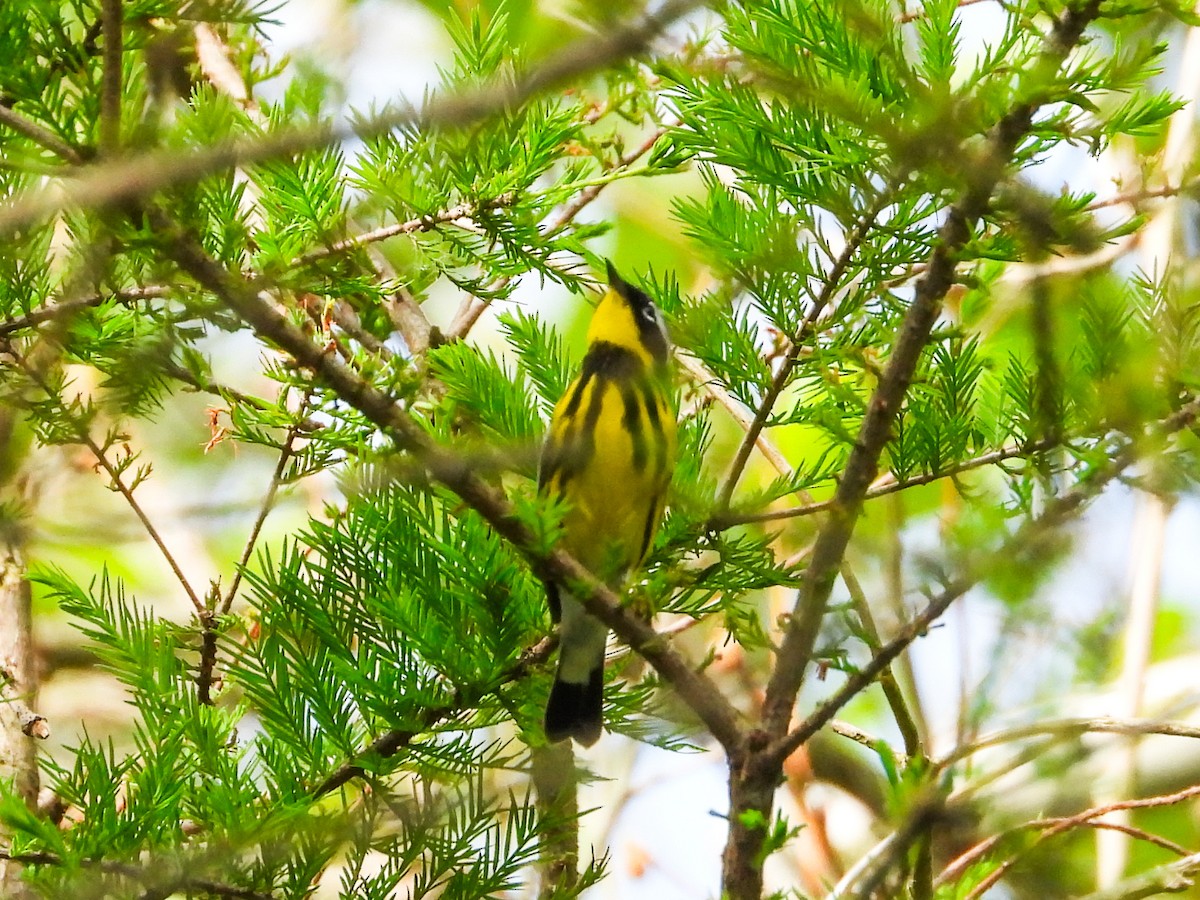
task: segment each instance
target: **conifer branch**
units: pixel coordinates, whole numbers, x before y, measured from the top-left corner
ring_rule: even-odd
[[[484,86],[434,98],[421,109],[394,108],[353,124],[324,123],[282,130],[269,135],[222,141],[187,155],[174,148],[151,151],[93,167],[66,182],[24,193],[0,208],[0,237],[72,207],[98,209],[148,197],[168,187],[190,184],[214,173],[302,153],[355,138],[365,141],[399,129],[423,130],[468,126],[585,74],[645,51],[667,26],[701,4],[698,0],[667,0],[662,5],[630,21],[576,41],[517,78],[501,77]]]
[[[603,189],[617,179],[613,178],[592,184],[585,188],[555,216],[547,222],[542,231],[545,236],[551,237],[559,233],[599,196]],[[464,339],[492,303],[487,297],[466,296],[449,327],[447,336],[451,339]],[[671,126],[658,126],[637,146],[623,155],[611,166],[604,170],[610,175],[623,171],[651,150]],[[509,276],[500,276],[487,287],[487,295],[495,295],[509,285],[513,279]]]
[[[128,305],[149,299],[159,299],[169,296],[171,287],[156,285],[150,285],[145,287],[126,289],[63,300],[37,308],[27,314],[0,322],[0,338],[46,323],[69,317],[83,310],[99,307],[106,303],[113,302]]]
[[[1142,457],[1132,443],[1069,491],[1049,502],[1044,512],[1038,518],[1028,521],[996,550],[980,559],[968,560],[959,575],[954,578],[906,625],[873,656],[869,662],[849,675],[843,686],[781,740],[768,745],[763,753],[779,764],[833,718],[842,707],[873,682],[907,646],[926,633],[931,625],[958,599],[998,566],[1010,566],[1038,548],[1045,538],[1080,514],[1088,502],[1121,476]],[[1193,399],[1158,425],[1154,436],[1161,439],[1194,426],[1200,416],[1200,399]],[[1171,733],[1192,737],[1191,731],[1179,730]]]
[[[0,103],[0,125],[6,126],[32,140],[39,145],[53,153],[71,165],[83,165],[84,159],[80,153],[44,126],[22,116],[6,104]]]
[[[759,403],[752,420],[741,440],[716,501],[715,508],[723,513],[728,510],[733,494],[760,434],[765,427],[783,390],[790,382],[793,371],[807,340],[813,335],[817,321],[842,287],[842,279],[879,216],[893,200],[894,192],[903,184],[903,179],[897,179],[879,190],[873,202],[854,224],[847,234],[844,248],[825,277],[822,287],[796,333],[789,336],[789,346],[780,363],[779,368]]]
[[[288,353],[297,364],[314,372],[323,383],[395,441],[397,448],[410,454],[431,479],[447,487],[488,521],[495,531],[520,550],[540,578],[572,585],[572,592],[591,614],[606,624],[659,672],[699,717],[722,746],[733,747],[741,741],[741,717],[706,674],[682,656],[660,633],[621,604],[621,599],[561,548],[541,554],[538,540],[493,485],[483,481],[462,457],[437,444],[389,397],[317,345],[268,300],[258,295],[254,288],[207,255],[195,240],[181,232],[160,210],[148,212],[156,229],[166,237],[168,253],[179,267],[233,310],[261,337]]]
[[[92,435],[86,424],[77,420],[68,410],[64,409],[70,419],[72,429],[79,443],[88,448],[97,464],[108,475],[112,486],[124,499],[152,542],[157,548],[190,602],[197,615],[203,618],[207,612],[206,605],[192,587],[174,555],[170,550],[158,529],[135,497],[133,488],[122,477],[123,470],[109,458],[107,448],[101,445]],[[58,394],[46,380],[39,368],[9,345],[8,351],[28,377],[49,397],[57,399]]]
[[[990,204],[991,196],[1004,177],[1014,150],[1029,128],[1042,99],[1036,94],[1043,89],[1038,80],[1054,74],[1099,12],[1100,0],[1090,0],[1081,6],[1069,8],[1055,24],[1044,51],[1030,78],[1036,87],[1033,95],[1003,117],[989,133],[987,145],[973,168],[969,185],[963,197],[952,206],[902,325],[880,383],[870,401],[858,437],[843,472],[828,521],[819,534],[766,691],[763,723],[769,734],[781,734],[787,726],[797,693],[802,683],[835,578],[901,404],[955,274],[957,258]]]
[[[359,755],[360,759],[376,757],[386,759],[392,757],[411,742],[414,738],[442,722],[466,711],[478,702],[482,697],[460,698],[458,703],[443,707],[428,707],[423,711],[419,727],[412,729],[394,729],[377,738]],[[548,637],[529,648],[506,671],[496,683],[482,693],[492,693],[510,682],[523,678],[546,661],[557,645],[557,638]],[[312,797],[319,798],[366,774],[366,770],[362,762],[351,760],[338,768],[312,790]]]
[[[889,474],[875,481],[864,495],[864,501],[904,491],[910,488],[931,484],[944,479],[953,478],[970,471],[1015,460],[1024,460],[1034,454],[1052,449],[1057,445],[1044,440],[1024,445],[1007,447],[969,458],[942,470],[897,480]],[[755,513],[736,513],[719,514],[708,522],[707,527],[713,530],[724,530],[738,525],[766,523],[804,517],[828,511],[837,504],[835,499],[806,503],[799,507]]]

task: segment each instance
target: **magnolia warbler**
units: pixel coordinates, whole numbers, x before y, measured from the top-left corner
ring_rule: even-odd
[[[539,493],[565,502],[561,545],[601,580],[617,590],[645,558],[662,516],[676,452],[676,423],[669,396],[668,338],[660,312],[646,294],[623,280],[608,262],[609,287],[594,312],[587,335],[587,349],[579,372],[556,406],[542,453],[539,474]],[[553,620],[560,625],[560,657],[545,716],[545,733],[550,741],[571,737],[587,747],[597,740],[602,730],[602,695],[606,626],[584,612],[583,608],[560,584],[545,584]]]

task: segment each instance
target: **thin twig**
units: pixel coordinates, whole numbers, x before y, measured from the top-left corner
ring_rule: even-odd
[[[159,285],[152,285],[143,287],[126,289],[74,298],[42,306],[24,315],[0,322],[0,338],[48,322],[55,321],[72,315],[83,310],[97,307],[109,302],[114,302],[126,305],[149,299],[160,299],[170,295],[172,288]]]
[[[879,682],[887,703],[903,739],[906,753],[911,759],[924,758],[923,742],[907,703],[889,667],[880,672]],[[863,632],[863,636],[872,652],[877,653],[881,647],[880,637],[870,607],[870,603],[857,578],[849,566],[842,566],[841,577],[849,592]]]
[[[1058,819],[1044,827],[1031,846],[1036,846],[1055,836],[1115,812],[1175,805],[1200,795],[1200,785],[1190,787],[1173,794],[1149,798],[1124,800],[1092,808],[1075,815]],[[1022,854],[1018,853],[999,863],[973,887],[965,900],[980,900],[986,891],[997,884],[1004,875],[1018,860]],[[958,859],[951,865],[958,866]],[[1020,826],[1017,831],[1028,826]],[[1118,831],[1124,833],[1124,827]]]
[[[570,223],[591,203],[596,199],[604,188],[618,180],[618,176],[651,150],[662,136],[680,124],[676,119],[659,125],[648,133],[642,142],[619,157],[611,167],[604,168],[604,178],[586,187],[571,201],[563,206],[559,213],[548,222],[544,233],[551,236],[557,233]]]
[[[925,783],[910,800],[905,816],[899,827],[876,846],[871,853],[864,855],[827,896],[826,900],[866,900],[875,896],[876,890],[896,863],[913,845],[927,837],[931,823],[943,812],[945,801],[944,792],[934,783]]]
[[[970,458],[938,472],[929,473],[898,480],[890,473],[875,481],[865,494],[864,501],[904,491],[910,488],[929,484],[948,478],[952,478],[972,470],[1026,457],[1050,449],[1053,445],[1046,441],[1036,441],[1026,445],[1006,447]],[[815,502],[794,508],[756,513],[730,513],[716,516],[708,522],[708,527],[714,530],[722,530],[737,525],[778,521],[809,516],[830,510],[837,504],[836,499]]]
[[[885,505],[888,519],[885,529],[887,544],[885,571],[886,584],[885,591],[887,606],[895,621],[906,617],[904,565],[905,542],[904,537],[907,533],[905,518],[905,505],[900,495],[894,494]],[[927,718],[923,709],[920,689],[916,678],[911,655],[906,653],[897,658],[897,669],[903,677],[904,686],[910,699],[910,709],[913,714],[918,734],[926,735],[930,734]]]
[[[864,731],[851,723],[842,720],[834,719],[828,723],[830,730],[839,735],[849,739],[877,753],[881,747],[888,747],[889,754],[900,768],[907,764],[907,759],[905,755],[893,748],[889,747],[883,739]]]
[[[754,415],[725,389],[699,359],[677,348],[674,355],[679,364],[699,387],[722,406],[744,432],[748,433],[754,422]],[[782,477],[791,477],[796,473],[791,464],[765,433],[760,430],[754,445],[763,456]],[[730,521],[737,517],[728,516],[711,519],[706,527],[712,530],[722,530],[735,524],[741,524],[760,520],[741,519]],[[806,492],[801,499],[808,499]]]
[[[1179,723],[1150,720],[1125,720],[1108,717],[1095,718],[1071,718],[1037,722],[996,731],[954,748],[930,763],[935,770],[942,770],[988,748],[1043,735],[1061,735],[1065,738],[1076,737],[1086,733],[1115,734],[1130,736],[1139,735],[1158,735],[1200,739],[1200,727],[1184,725]]]
[[[274,405],[260,398],[242,391],[229,385],[219,383],[209,379],[201,379],[189,370],[171,360],[163,362],[163,373],[181,382],[196,391],[205,393],[262,411],[275,410]],[[309,417],[296,423],[300,431],[305,434],[310,434],[324,430],[326,425],[319,420]],[[344,452],[353,453],[355,449],[347,447]]]
[[[361,248],[396,236],[432,230],[440,225],[476,217],[480,212],[513,206],[517,196],[510,192],[480,203],[465,203],[440,211],[354,235],[350,237],[304,253],[294,261],[294,265],[302,265]]]
[[[716,509],[722,512],[728,510],[733,494],[760,434],[771,415],[780,395],[789,382],[795,364],[818,319],[840,289],[842,279],[878,217],[888,205],[904,179],[896,179],[883,187],[873,202],[848,232],[843,249],[826,276],[823,285],[795,335],[790,335],[790,345],[781,362],[777,372],[759,404],[752,421],[737,449],[725,480],[716,500]]]
[[[925,17],[927,13],[923,7],[912,11],[899,14],[893,20],[898,24],[906,24]],[[958,0],[956,6],[960,9],[985,2],[989,2],[989,0]]]
[[[301,434],[300,423],[306,420],[305,414],[311,395],[311,388],[305,394],[298,410],[296,419],[289,428],[279,451],[278,459],[265,495],[260,505],[227,590],[218,601],[215,589],[213,595],[214,603],[201,618],[202,629],[200,658],[197,669],[198,701],[205,705],[211,705],[217,652],[217,629],[220,618],[229,613],[267,517],[272,509],[288,463],[292,458],[294,444]]]
[[[1195,885],[1200,874],[1200,853],[1195,853],[1177,861],[1154,868],[1135,877],[1127,879],[1107,889],[1098,891],[1079,898],[1079,900],[1141,900],[1141,898],[1156,897],[1166,893],[1179,893]]]
[[[939,885],[955,882],[963,876],[969,867],[989,854],[1007,838],[1025,831],[1048,831],[1052,829],[1065,830],[1059,827],[1069,822],[1069,827],[1085,827],[1118,831],[1126,835],[1155,844],[1180,856],[1188,856],[1189,850],[1166,838],[1128,825],[1110,821],[1096,820],[1086,813],[1081,816],[1048,818],[1026,822],[989,837],[956,857],[938,876],[935,883]],[[1010,867],[1018,856],[1014,856],[1006,865]],[[1022,852],[1026,852],[1033,847],[1022,848]],[[1040,836],[1036,844],[1041,842]]]
[[[903,738],[907,755],[914,758],[923,755],[919,727],[896,680],[888,668],[880,677],[880,683]],[[695,382],[726,408],[743,429],[749,429],[753,420],[748,411],[717,383],[715,378],[700,361],[689,354],[678,352],[676,357]],[[870,649],[874,652],[878,651],[880,642],[868,600],[851,568],[843,564],[841,571],[843,579],[854,601]],[[756,443],[759,450],[782,478],[794,478],[795,470],[764,433],[760,432]],[[710,523],[711,529],[720,530],[728,526],[723,521]],[[797,495],[801,500],[811,501],[807,491],[798,491]],[[807,503],[806,509],[817,504]]]
[[[236,567],[228,589],[223,597],[217,610],[217,616],[227,615],[235,599],[245,571],[256,546],[265,521],[273,507],[288,464],[292,458],[296,440],[302,435],[300,424],[306,420],[306,412],[311,398],[312,388],[305,393],[297,411],[296,420],[288,429],[279,452],[277,463]]]
[[[92,436],[87,427],[72,417],[71,422],[79,442],[89,449],[97,462],[108,475],[114,488],[125,500],[166,562],[198,615],[202,617],[207,613],[206,606],[194,590],[158,530],[135,497],[133,491],[124,481],[119,470],[109,459],[105,448],[101,447]],[[57,397],[56,393],[45,380],[40,372],[10,346],[8,350],[28,376],[50,397]]]
[[[1086,207],[1087,212],[1119,205],[1132,205],[1136,206],[1139,202],[1151,199],[1171,198],[1193,190],[1200,184],[1200,179],[1193,179],[1177,185],[1168,185],[1157,188],[1145,188],[1094,201]]]
[[[41,125],[19,114],[8,106],[0,103],[0,125],[4,125],[21,134],[58,156],[66,162],[77,166],[83,164],[84,160],[80,153],[52,132]]]

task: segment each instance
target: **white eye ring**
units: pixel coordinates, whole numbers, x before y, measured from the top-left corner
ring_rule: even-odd
[[[641,308],[641,316],[647,321],[653,323],[658,323],[658,317],[657,310],[652,306],[647,305]]]

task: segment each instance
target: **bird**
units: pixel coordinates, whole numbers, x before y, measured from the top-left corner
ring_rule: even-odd
[[[670,343],[661,312],[645,292],[622,279],[611,262],[607,262],[608,287],[594,310],[579,371],[555,406],[540,458],[538,477],[539,495],[562,503],[564,510],[559,545],[613,590],[620,590],[645,559],[662,518],[676,457],[677,439],[669,370]],[[608,627],[590,615],[565,586],[547,580],[545,588],[553,622],[559,626],[559,660],[545,712],[544,733],[551,743],[571,738],[585,747],[596,743],[603,729],[603,671]]]

